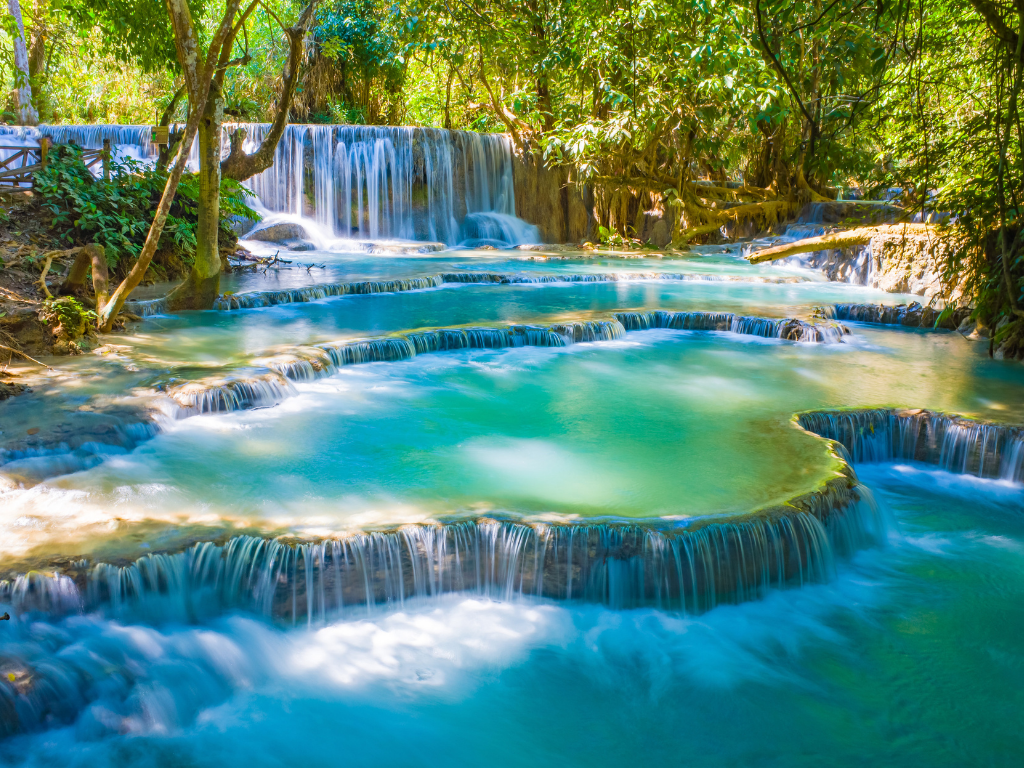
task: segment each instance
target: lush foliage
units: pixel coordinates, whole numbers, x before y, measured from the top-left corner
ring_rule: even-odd
[[[331,122],[399,122],[403,114],[401,94],[406,78],[408,58],[418,25],[417,17],[405,17],[398,6],[382,6],[374,0],[335,0],[320,7],[313,33],[314,48],[305,81],[306,87],[298,103],[315,119],[326,119]]]
[[[520,148],[537,151],[590,193],[598,223],[613,238],[634,238],[644,210],[667,213],[677,242],[714,235],[729,209],[765,224],[781,211],[855,187],[875,197],[885,192],[918,216],[953,215],[964,243],[946,267],[990,321],[1024,325],[1024,244],[1016,234],[1024,184],[1020,101],[1024,11],[1006,0],[580,0],[322,0],[308,42],[291,119],[314,121],[418,124],[508,132]],[[152,0],[38,0],[23,2],[34,97],[45,120],[150,121],[165,107],[179,83],[162,3]],[[304,1],[266,0],[254,6],[238,36],[221,88],[227,114],[241,121],[273,118],[289,46],[281,28],[294,22]],[[130,255],[139,239],[125,212],[152,192],[151,180],[136,168],[125,173],[148,191],[107,191],[94,213],[85,202],[74,216],[82,228],[118,224],[109,237],[116,253]],[[186,180],[169,236],[188,246],[191,191]],[[191,8],[209,35],[221,15],[223,3],[194,0]],[[14,85],[9,23],[0,36],[0,75]],[[84,201],[85,193],[68,178],[66,187]]]
[[[151,213],[163,190],[167,173],[143,166],[130,158],[120,161],[112,160],[109,165],[109,179],[96,176],[83,160],[81,149],[62,146],[56,157],[52,157],[47,168],[35,174],[35,192],[41,208],[51,216],[54,228],[64,232],[69,245],[94,242],[103,246],[110,266],[115,267],[138,256],[150,225]],[[186,175],[182,181],[160,242],[161,247],[173,249],[187,259],[195,252],[199,191],[195,175]],[[221,191],[221,215],[223,219],[236,215],[257,219],[258,215],[245,204],[251,192],[235,182],[224,180]]]

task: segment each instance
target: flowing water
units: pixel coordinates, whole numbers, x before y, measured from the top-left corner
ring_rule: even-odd
[[[36,381],[31,393],[0,403],[0,614],[0,750],[2,765],[298,765],[320,760],[355,765],[612,765],[666,762],[702,765],[1019,765],[1024,748],[1017,723],[1024,700],[1024,614],[1024,368],[987,357],[987,344],[947,332],[837,320],[834,304],[903,303],[915,298],[825,281],[810,268],[749,267],[734,247],[700,247],[685,255],[542,250],[364,248],[338,218],[320,248],[276,269],[227,276],[217,310],[168,316],[155,300],[141,322]],[[483,176],[491,201],[456,205],[456,242],[501,232],[500,163]],[[372,170],[370,159],[346,143],[333,160]],[[402,134],[370,131],[361,142],[391,141],[383,167]],[[390,210],[377,226],[402,227],[401,215]],[[309,130],[316,146],[343,133]],[[315,211],[298,211],[311,226],[328,226]],[[486,141],[476,167],[490,163]]]

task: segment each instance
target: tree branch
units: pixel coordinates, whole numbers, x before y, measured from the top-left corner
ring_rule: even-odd
[[[817,134],[817,125],[811,116],[781,63],[775,55],[768,43],[763,28],[763,23],[760,5],[761,0],[755,0],[756,23],[758,34],[763,50],[776,70],[780,73],[791,93],[797,102],[801,112],[810,124],[813,132]]]
[[[283,29],[289,40],[289,51],[284,70],[282,92],[271,127],[254,153],[249,154],[244,151],[243,144],[246,135],[244,129],[238,129],[230,136],[230,154],[221,162],[222,176],[238,181],[244,181],[270,167],[273,163],[277,147],[287,125],[291,106],[298,83],[298,75],[305,37],[313,19],[318,0],[310,0],[294,26]]]

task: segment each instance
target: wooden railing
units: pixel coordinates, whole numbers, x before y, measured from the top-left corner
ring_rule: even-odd
[[[12,147],[0,146],[0,151],[9,151],[13,154],[0,161],[0,196],[30,192],[34,183],[33,174],[47,167],[50,153],[54,150],[49,137],[43,137],[38,147]],[[102,164],[102,172],[105,178],[109,175],[110,141],[105,139],[102,149],[83,150],[81,156],[87,168],[94,171],[98,165]]]

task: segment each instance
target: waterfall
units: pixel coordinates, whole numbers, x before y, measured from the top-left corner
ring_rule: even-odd
[[[835,575],[836,559],[885,540],[888,522],[851,475],[782,506],[745,515],[726,515],[676,528],[620,523],[534,524],[486,519],[400,528],[300,543],[242,535],[218,543],[201,541],[180,552],[148,554],[124,565],[70,561],[62,573],[29,572],[0,583],[0,603],[9,604],[17,619],[4,656],[4,685],[0,686],[0,738],[74,723],[93,704],[112,692],[126,698],[136,680],[149,684],[149,667],[140,666],[138,654],[118,640],[130,633],[143,653],[191,692],[209,683],[232,655],[217,643],[188,667],[167,662],[138,622],[175,626],[205,622],[242,610],[284,626],[318,627],[341,618],[357,618],[408,605],[409,600],[442,602],[447,593],[504,601],[532,599],[601,603],[616,609],[649,606],[684,615],[699,614],[720,605],[760,599],[770,590],[824,582]],[[172,716],[200,711],[189,695],[156,698],[156,706],[173,705]],[[77,627],[112,627],[96,638],[100,645],[68,641]],[[190,631],[204,647],[217,636],[202,626]]]
[[[408,127],[318,125],[288,124],[276,149],[273,166],[247,181],[265,212],[310,218],[327,237],[368,240],[383,239],[429,240],[454,245],[465,239],[470,246],[485,242],[509,246],[539,241],[538,229],[516,218],[511,143],[505,135]],[[90,149],[102,148],[104,139],[109,140],[119,157],[130,156],[142,161],[153,161],[159,150],[151,141],[151,126],[125,125],[43,126],[37,128],[0,127],[0,135],[10,142],[35,144],[41,136],[48,136],[57,144],[73,142]],[[270,124],[225,124],[222,144],[225,154],[230,150],[229,134],[242,127],[248,133],[242,148],[252,153],[270,130]],[[198,145],[192,146],[191,165],[198,164]]]
[[[465,239],[471,245],[483,239],[508,246],[537,241],[537,229],[515,217],[511,145],[504,135],[422,128],[370,126],[288,125],[277,149],[273,167],[247,182],[268,212],[310,217],[330,237],[373,240],[394,238],[438,241],[452,246]],[[252,152],[270,129],[267,124],[225,125],[226,133],[242,127],[247,131],[246,150]]]
[[[839,304],[815,308],[815,314],[821,317],[839,320],[845,320],[875,324],[928,328],[941,328],[954,331],[971,313],[967,308],[956,308],[944,316],[940,310],[930,307],[925,307],[916,301],[909,304],[892,306],[865,304]]]
[[[798,415],[797,421],[804,429],[840,443],[855,462],[880,462],[898,460],[918,461],[933,464],[951,472],[1018,482],[1024,481],[1024,427],[991,424],[959,416],[920,410],[866,409],[862,410],[809,412]]]
[[[30,573],[0,583],[0,602],[14,604],[18,610],[55,614],[94,610],[161,621],[198,621],[238,607],[289,624],[316,624],[349,607],[370,611],[377,605],[399,605],[411,598],[426,598],[454,592],[483,594],[503,601],[523,596],[605,603],[617,608],[652,605],[686,614],[701,613],[721,604],[758,599],[769,589],[825,581],[833,575],[834,559],[885,539],[889,523],[850,473],[779,508],[700,521],[677,528],[621,523],[553,525],[482,519],[472,521],[404,526],[397,530],[361,533],[318,541],[294,543],[245,535],[221,543],[201,542],[179,553],[146,555],[127,565],[72,563],[65,574]]]
[[[175,416],[181,418],[208,413],[219,413],[260,408],[273,406],[295,393],[294,387],[283,376],[271,372],[260,376],[243,378],[230,377],[216,381],[190,382],[166,387],[167,392],[178,406]]]
[[[737,334],[815,343],[841,343],[843,335],[849,335],[849,329],[839,323],[829,320],[806,321],[794,318],[775,319],[752,316],[740,316],[730,313],[650,311],[616,313],[616,317],[628,331],[661,328],[701,331],[729,331]]]
[[[572,344],[620,339],[626,333],[621,323],[614,320],[580,320],[553,324],[549,326],[516,325],[497,327],[445,328],[413,332],[389,338],[332,342],[296,348],[257,362],[293,381],[310,381],[332,375],[341,367],[376,362],[392,362],[410,359],[418,355],[465,349],[502,349],[528,346],[541,347],[564,347]]]

